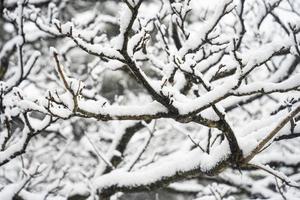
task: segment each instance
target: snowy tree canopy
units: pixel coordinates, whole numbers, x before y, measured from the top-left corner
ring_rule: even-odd
[[[154,200],[175,199],[207,200],[272,199],[300,199],[300,0],[97,0],[0,0],[0,200],[89,200],[146,199],[138,195],[147,194]]]

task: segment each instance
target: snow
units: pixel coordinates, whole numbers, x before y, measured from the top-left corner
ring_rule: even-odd
[[[249,156],[273,129],[299,105],[300,75],[296,46],[299,39],[299,32],[294,36],[289,24],[299,29],[299,1],[283,1],[269,14],[265,8],[274,5],[277,1],[266,1],[247,0],[242,8],[241,1],[222,0],[184,1],[144,1],[139,8],[136,20],[132,21],[134,7],[138,4],[138,0],[119,1],[56,3],[40,0],[29,0],[24,7],[23,0],[6,0],[3,15],[3,39],[0,51],[0,76],[0,200],[11,200],[16,193],[24,200],[50,199],[55,200],[69,199],[73,195],[85,196],[89,199],[97,199],[98,192],[110,188],[115,196],[122,196],[118,189],[136,193],[136,188],[162,189],[158,183],[165,181],[171,185],[165,186],[180,193],[193,192],[196,199],[234,199],[233,194],[241,193],[244,198],[251,198],[255,195],[275,200],[282,198],[273,176],[279,180],[278,184],[287,199],[300,199],[300,193],[293,187],[282,186],[283,181],[298,187],[299,177],[299,114],[285,124],[266,144],[266,148],[249,162],[264,170],[236,170],[226,165],[212,177],[206,177],[214,168],[231,156],[228,140],[221,131],[224,125],[217,113],[215,107],[224,117],[225,121],[233,131],[244,157]],[[32,167],[38,163],[46,164],[46,167],[28,180]],[[193,174],[206,176],[205,182],[188,176]],[[241,36],[241,44],[235,51],[234,42]],[[241,20],[244,20],[246,32],[241,34]],[[14,30],[9,21],[16,22],[18,30]],[[136,73],[142,76],[143,80],[137,80]],[[179,112],[170,112],[169,105]],[[188,12],[187,17],[183,23],[181,18]],[[203,118],[199,122],[193,121],[196,117]],[[60,61],[58,67],[53,55]],[[243,7],[242,19],[238,18]],[[128,60],[135,65],[128,66]],[[278,167],[274,170],[268,164]],[[182,22],[182,28],[176,24]],[[199,144],[202,150],[194,144]]]
[[[141,41],[144,37],[145,33],[145,31],[142,31],[138,33],[131,37],[129,41],[128,42],[128,53],[131,57],[133,56],[135,52],[134,53],[134,48],[137,47],[137,46]]]
[[[68,22],[66,23],[61,25],[61,30],[62,34],[71,34],[71,32],[74,26],[72,22]]]
[[[197,98],[190,101],[189,104],[185,104],[177,102],[174,102],[174,105],[179,108],[180,113],[183,114],[187,114],[191,112],[201,108],[207,106],[212,102],[214,102],[229,93],[231,89],[233,89],[237,83],[237,79],[234,77],[228,80],[228,81],[221,86],[215,88],[211,91],[206,93],[200,97]]]
[[[7,42],[5,44],[2,48],[0,54],[0,60],[3,59],[4,56],[16,46],[16,44],[20,44],[22,41],[23,40],[21,36],[17,36],[13,38]]]
[[[284,174],[281,172],[279,172],[275,170],[268,166],[265,166],[259,163],[251,162],[251,164],[253,164],[264,170],[268,172],[270,172],[280,179],[285,181],[287,183],[291,185],[293,185],[297,187],[299,187],[299,184],[294,181],[290,179]]]
[[[179,55],[182,57],[186,55],[189,51],[189,50],[193,50],[198,48],[204,42],[206,38],[205,37],[211,32],[214,27],[214,25],[222,14],[222,12],[225,6],[226,5],[232,2],[232,0],[223,0],[217,5],[216,5],[214,14],[209,20],[209,21],[204,22],[202,26],[196,31],[191,33],[188,40],[185,42],[184,47],[180,49]],[[231,9],[229,8],[225,9],[227,10]]]
[[[15,143],[11,145],[6,149],[5,150],[0,152],[0,163],[1,163],[8,159],[9,160],[13,155],[15,153],[22,150],[27,138],[28,138],[29,134],[28,130],[24,129],[22,135],[22,137]]]
[[[161,105],[160,103],[156,102],[147,103],[143,105],[128,105],[124,106],[112,105],[108,105],[101,101],[100,102],[96,101],[89,100],[85,101],[79,100],[78,104],[81,109],[86,111],[89,112],[101,115],[108,115],[114,117],[112,118],[117,118],[121,116],[132,116],[137,115],[135,116],[150,115],[154,115],[160,113],[165,113],[167,112],[166,108]]]
[[[281,49],[285,49],[290,47],[292,43],[291,44],[291,39],[287,38],[283,38],[279,41],[275,40],[270,43],[263,45],[258,48],[255,48],[255,52],[253,49],[251,52],[251,50],[247,52],[240,56],[243,58],[243,62],[246,66],[243,68],[243,72],[246,73],[250,71],[253,67],[267,60],[274,53],[280,50]]]
[[[75,37],[75,39],[77,42],[79,46],[81,46],[89,52],[95,54],[103,56],[103,55],[106,56],[115,58],[122,59],[122,57],[120,53],[114,49],[109,47],[103,47],[102,45],[98,44],[91,44],[86,42],[80,38],[79,37]]]
[[[3,200],[12,200],[16,194],[20,191],[25,184],[27,180],[24,180],[17,183],[11,184],[10,184],[0,191],[0,199]]]
[[[240,87],[236,90],[233,92],[238,95],[239,95],[256,92],[257,91],[262,91],[266,93],[272,92],[275,91],[280,91],[289,90],[295,88],[299,88],[300,82],[300,74],[295,74],[295,75],[286,80],[279,83],[269,83],[265,81],[256,81],[255,83],[247,84],[249,85],[244,85]]]
[[[170,157],[165,160],[159,162],[159,161],[144,168],[144,169],[132,172],[125,172],[121,170],[115,170],[112,172],[95,179],[93,182],[94,186],[100,190],[109,187],[116,186],[120,187],[125,186],[130,187],[131,185],[135,186],[142,185],[147,185],[155,182],[159,180],[163,180],[178,173],[183,173],[195,169],[201,174],[202,172],[206,172],[213,168],[218,163],[225,159],[229,153],[229,149],[228,144],[224,143],[219,146],[209,155],[200,151],[198,148],[190,152],[180,153],[174,155]]]

